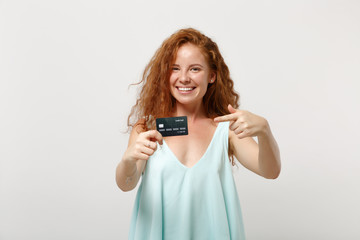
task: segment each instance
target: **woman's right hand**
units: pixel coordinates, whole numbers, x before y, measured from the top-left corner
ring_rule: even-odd
[[[157,147],[157,143],[158,141],[161,146],[163,143],[163,138],[161,134],[156,130],[151,130],[143,132],[142,132],[138,134],[138,135],[134,140],[129,146],[126,151],[123,159],[126,161],[132,162],[134,163],[139,160],[148,160],[151,155],[156,151]]]

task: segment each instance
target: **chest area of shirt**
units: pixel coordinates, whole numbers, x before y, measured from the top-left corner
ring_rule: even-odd
[[[201,130],[199,129],[189,129],[189,135],[183,136],[169,137],[165,138],[166,143],[177,159],[180,163],[189,168],[193,167],[203,156],[206,152],[210,146],[212,142],[216,132],[217,127],[209,127]]]

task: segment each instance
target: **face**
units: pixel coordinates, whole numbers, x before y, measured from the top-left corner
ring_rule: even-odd
[[[186,43],[179,48],[174,65],[172,67],[172,71],[170,77],[170,90],[173,97],[177,100],[177,104],[191,105],[201,104],[204,96],[207,90],[208,84],[215,81],[215,73],[211,72],[206,59],[198,47],[190,43]]]

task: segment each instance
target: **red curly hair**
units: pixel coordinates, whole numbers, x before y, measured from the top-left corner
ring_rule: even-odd
[[[155,119],[162,117],[169,117],[173,111],[177,100],[171,95],[169,82],[172,66],[176,59],[178,49],[187,42],[195,45],[200,48],[206,59],[211,70],[216,73],[216,81],[209,85],[206,93],[203,98],[204,109],[207,111],[207,117],[212,118],[223,115],[230,114],[227,107],[229,103],[235,108],[239,108],[239,96],[234,89],[234,83],[230,77],[230,73],[228,67],[225,63],[216,43],[206,36],[197,30],[192,28],[181,29],[173,34],[163,42],[161,46],[156,52],[146,67],[143,73],[142,80],[134,85],[141,84],[141,91],[137,99],[136,104],[132,107],[131,112],[128,118],[128,126],[133,127],[139,124],[143,125],[143,130],[151,129],[155,129]],[[233,155],[231,150],[230,156]]]

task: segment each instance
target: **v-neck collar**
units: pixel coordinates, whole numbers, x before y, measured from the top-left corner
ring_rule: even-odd
[[[221,121],[216,128],[216,129],[212,137],[211,141],[207,147],[204,153],[198,161],[191,167],[189,167],[185,165],[179,160],[171,149],[167,144],[164,138],[164,143],[164,147],[169,151],[172,156],[172,159],[176,161],[180,166],[186,170],[190,170],[196,167],[200,164],[207,154],[213,143],[218,131],[219,131],[220,126],[222,123]]]

